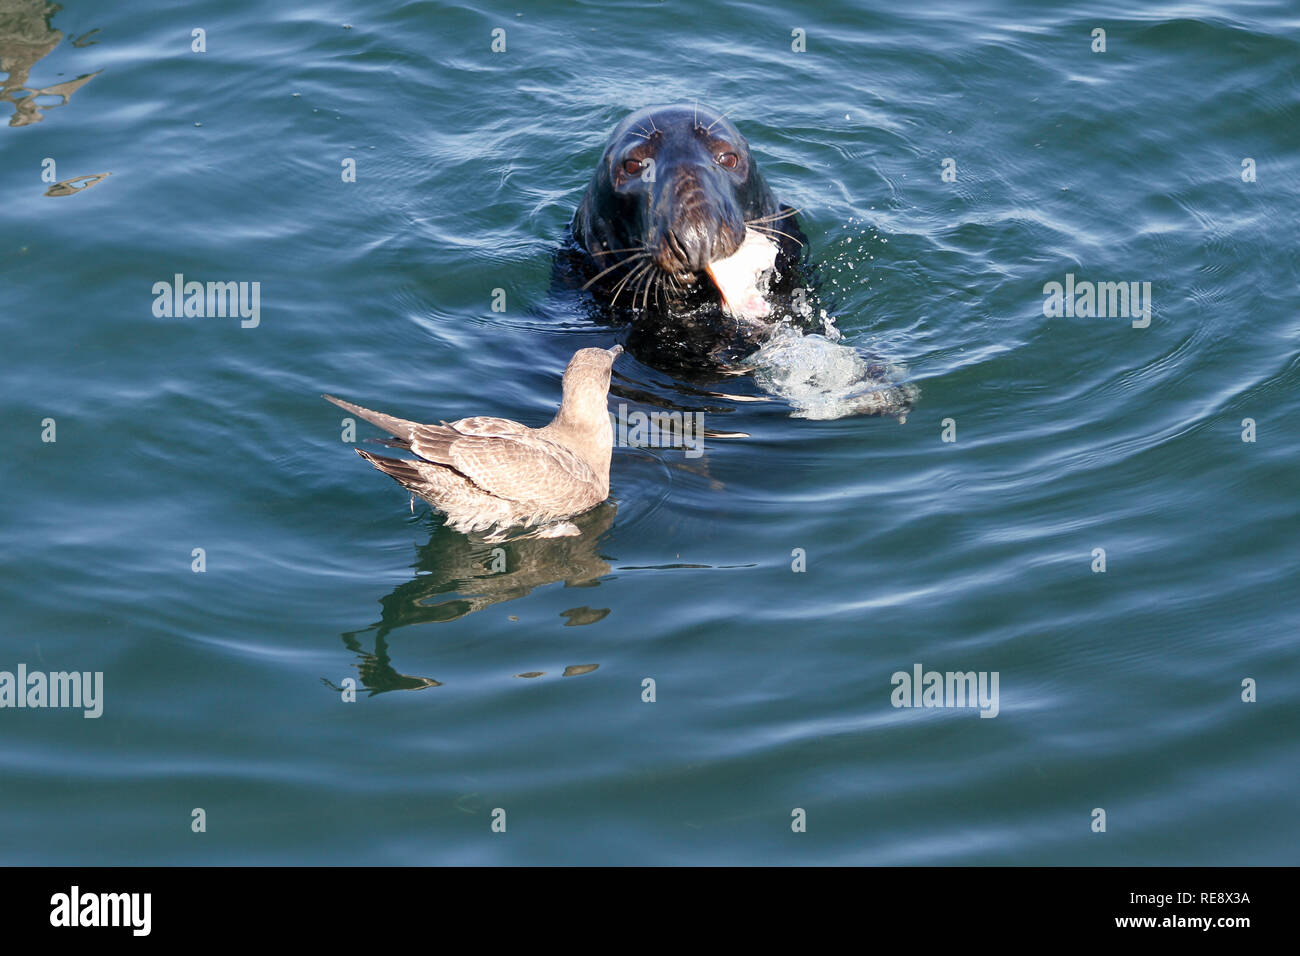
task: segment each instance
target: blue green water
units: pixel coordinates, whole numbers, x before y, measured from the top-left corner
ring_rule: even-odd
[[[525,7],[432,2],[145,5],[0,1],[0,330],[3,342],[0,669],[103,672],[103,711],[0,709],[0,859],[8,863],[465,863],[1272,864],[1297,862],[1300,700],[1296,439],[1300,438],[1300,18],[1294,4],[973,4],[539,3]],[[354,455],[322,391],[423,421],[493,413],[540,425],[554,412],[562,366],[576,348],[618,339],[549,289],[551,257],[611,127],[631,108],[698,98],[731,113],[781,200],[798,207],[845,343],[905,366],[922,395],[906,422],[864,416],[809,422],[739,378],[721,396],[623,356],[610,404],[702,408],[717,438],[697,460],[670,449],[615,449],[611,504],[583,519],[582,537],[513,543],[497,571],[489,545],[452,533]],[[998,672],[1000,712],[892,707],[891,674],[924,669]],[[153,285],[178,273],[202,281],[260,282],[260,320],[155,317]],[[1044,316],[1045,283],[1151,282],[1152,319]],[[112,173],[80,193],[48,196],[47,157],[57,180]],[[329,687],[359,681],[355,703]]]

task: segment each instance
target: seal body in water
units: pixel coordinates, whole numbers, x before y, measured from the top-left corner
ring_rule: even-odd
[[[805,239],[798,226],[794,209],[779,202],[761,174],[747,142],[732,123],[716,111],[699,103],[644,108],[629,115],[612,131],[570,227],[570,240],[557,263],[567,284],[590,290],[613,321],[630,323],[627,346],[639,359],[661,367],[715,367],[755,351],[770,331],[771,302],[782,302],[800,285]],[[755,285],[761,274],[762,300],[756,298]]]

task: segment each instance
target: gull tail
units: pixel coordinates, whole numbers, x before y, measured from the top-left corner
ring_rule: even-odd
[[[325,393],[322,397],[343,409],[371,423],[397,437],[409,442],[418,423],[402,419],[362,407]]]
[[[377,455],[361,449],[355,449],[357,454],[377,469],[391,477],[408,490],[416,494],[428,490],[428,480],[420,473],[417,462]]]

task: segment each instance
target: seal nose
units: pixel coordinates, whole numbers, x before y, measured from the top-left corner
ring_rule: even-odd
[[[657,233],[655,248],[655,262],[663,271],[675,274],[683,272],[701,273],[712,262],[734,253],[744,239],[744,224],[730,196],[719,190],[710,171],[691,166],[678,169],[665,185],[660,207],[664,212]]]
[[[711,207],[705,213],[687,222],[681,227],[666,231],[657,258],[658,264],[667,271],[702,273],[712,263],[730,256],[740,247],[744,237],[744,223],[734,222],[723,212]]]
[[[685,272],[699,272],[707,265],[708,259],[704,251],[709,243],[700,234],[700,230],[689,222],[668,227],[662,231],[656,256],[656,262],[664,271],[674,274]]]

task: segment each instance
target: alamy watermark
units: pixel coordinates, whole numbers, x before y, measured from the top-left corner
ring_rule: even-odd
[[[653,448],[683,448],[687,459],[700,458],[704,452],[704,413],[675,410],[646,412],[639,410],[629,410],[625,403],[619,403],[616,412],[610,412],[616,447]]]
[[[1051,281],[1043,285],[1043,315],[1048,318],[1065,317],[1129,318],[1133,328],[1146,328],[1150,325],[1152,312],[1152,285],[1150,281],[1108,282],[1076,281],[1073,273],[1067,273],[1064,283]]]
[[[898,671],[891,675],[891,682],[894,686],[891,696],[891,705],[896,708],[979,707],[981,718],[995,718],[999,712],[999,672],[974,671],[952,672],[924,671],[922,664],[914,663],[912,672]]]
[[[51,898],[50,925],[56,927],[130,927],[134,936],[148,936],[151,931],[151,893],[83,893],[78,885],[72,885],[68,893],[56,893]]]
[[[84,718],[99,718],[103,708],[103,672],[56,672],[28,671],[26,663],[18,663],[16,672],[0,671],[0,708],[82,708]]]
[[[260,322],[260,281],[220,282],[185,281],[182,273],[176,273],[171,281],[160,281],[153,284],[152,291],[154,296],[153,313],[157,318],[206,317],[221,318],[239,317],[242,328],[256,328]]]

